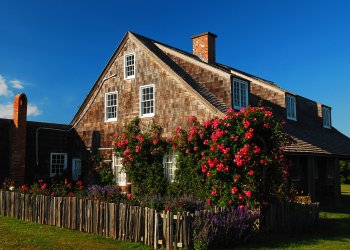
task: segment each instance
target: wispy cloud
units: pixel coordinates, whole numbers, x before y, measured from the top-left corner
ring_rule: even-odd
[[[10,90],[9,89],[5,79],[1,74],[0,76],[0,96],[13,96],[13,92]]]
[[[24,89],[24,83],[18,80],[13,80],[9,82],[11,83],[13,88],[18,89]]]
[[[13,103],[8,103],[6,104],[0,104],[0,117],[3,118],[12,119],[13,117]],[[42,114],[42,112],[37,105],[29,104],[28,103],[27,112],[27,116],[38,116]]]

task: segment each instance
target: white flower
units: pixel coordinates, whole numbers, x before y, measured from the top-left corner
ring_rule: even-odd
[[[14,191],[15,187],[14,186],[10,186],[9,189],[10,191]]]

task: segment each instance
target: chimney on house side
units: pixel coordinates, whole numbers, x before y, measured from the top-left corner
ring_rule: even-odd
[[[9,169],[10,178],[14,180],[15,185],[22,185],[25,181],[25,172],[26,150],[26,143],[27,121],[27,99],[26,95],[22,93],[15,96],[14,101],[14,105],[13,122],[14,126],[11,138],[11,144],[10,171]]]
[[[216,57],[215,40],[217,36],[217,35],[214,34],[209,32],[205,32],[197,35],[192,36],[193,52],[194,55],[198,56],[201,60],[206,62],[210,64],[215,64],[216,62]]]

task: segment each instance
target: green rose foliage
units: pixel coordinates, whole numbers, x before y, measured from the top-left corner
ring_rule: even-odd
[[[287,137],[282,131],[281,124],[273,117],[272,112],[262,107],[249,107],[238,112],[230,110],[221,118],[217,118],[200,123],[195,117],[190,117],[191,125],[188,131],[177,128],[172,139],[173,148],[179,152],[178,170],[176,174],[174,185],[178,187],[179,192],[188,192],[206,198],[208,205],[224,207],[229,206],[249,206],[254,207],[260,204],[285,197],[285,187],[288,167],[283,154],[283,147],[287,141]]]
[[[136,118],[127,125],[126,132],[115,136],[115,153],[123,158],[122,162],[129,180],[132,182],[132,192],[137,195],[143,195],[164,194],[166,190],[167,182],[166,178],[164,176],[164,171],[162,163],[164,154],[166,149],[166,142],[160,138],[161,132],[161,126],[155,125],[148,131],[141,131],[139,118]]]

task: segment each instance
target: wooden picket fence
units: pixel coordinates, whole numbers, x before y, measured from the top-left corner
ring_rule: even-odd
[[[275,205],[271,204],[267,207],[261,211],[261,226],[266,229],[272,232],[287,233],[301,233],[307,231],[313,231],[318,229],[319,223],[319,205],[316,203],[309,204],[289,203],[291,202]]]
[[[136,206],[130,206],[122,203],[118,204],[71,197],[55,197],[39,195],[33,195],[7,191],[0,191],[0,215],[16,218],[21,220],[33,222],[86,232],[121,240],[142,243],[157,249],[161,247],[168,249],[187,248],[192,245],[191,238],[192,230],[191,228],[193,216],[188,212],[178,213],[166,212],[158,213],[153,209]]]
[[[151,246],[155,249],[162,248],[169,249],[188,248],[192,246],[192,222],[195,215],[188,212],[174,213],[167,211],[159,213],[153,209],[127,205],[122,203],[118,204],[73,197],[55,197],[40,195],[23,194],[15,192],[5,191],[0,191],[0,215],[11,217],[27,221],[81,231],[115,239],[140,243]],[[301,232],[318,228],[319,216],[319,209],[318,204],[309,204],[305,205],[292,203],[286,203],[277,205],[271,205],[261,210],[260,227],[268,230],[272,232]]]

